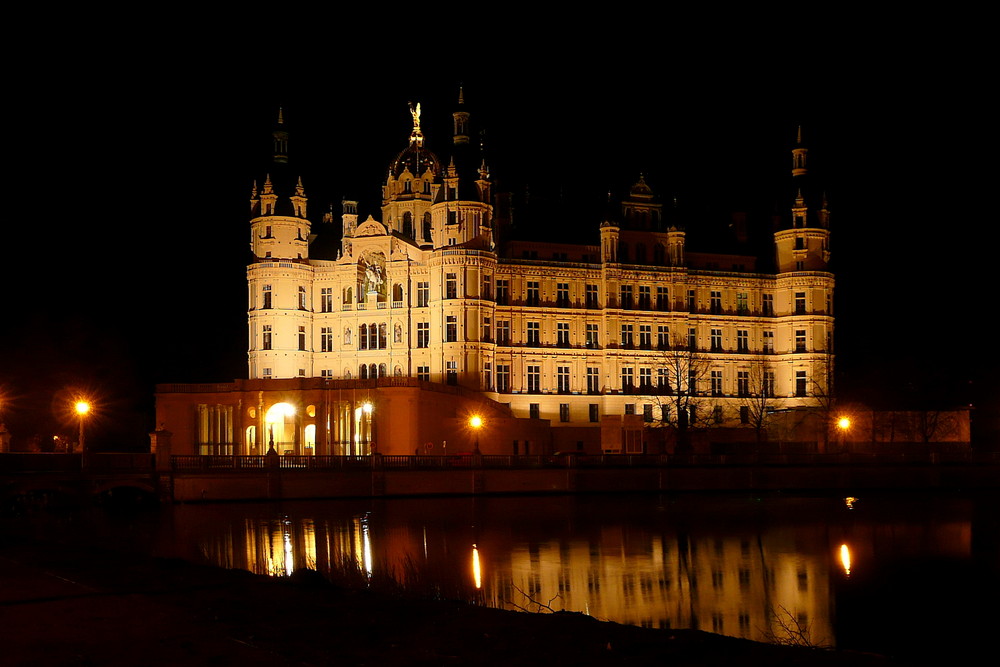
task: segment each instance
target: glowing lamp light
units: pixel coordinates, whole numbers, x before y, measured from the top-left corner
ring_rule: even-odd
[[[74,408],[77,414],[81,416],[81,417],[89,413],[91,408],[90,404],[85,401],[81,400],[74,403]]]
[[[851,420],[847,417],[840,417],[837,422],[838,428],[842,430],[846,430],[850,428],[851,424]]]
[[[851,557],[849,548],[846,544],[842,544],[840,548],[840,557],[842,565],[846,575],[850,577],[851,571]]]
[[[478,549],[476,544],[473,544],[472,557],[472,563],[474,583],[476,589],[481,589],[482,585],[481,576],[481,567]]]
[[[371,414],[373,410],[373,406],[371,402],[365,402],[362,406],[363,411],[367,414]]]
[[[478,415],[474,415],[470,418],[469,423],[472,428],[477,429],[481,428],[483,424],[482,418]]]

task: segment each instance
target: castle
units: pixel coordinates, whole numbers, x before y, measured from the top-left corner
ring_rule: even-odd
[[[773,257],[688,250],[686,233],[641,176],[614,211],[595,224],[594,245],[509,239],[510,213],[470,132],[470,114],[459,96],[448,154],[442,158],[425,146],[420,106],[411,107],[413,124],[407,145],[390,161],[382,188],[381,219],[359,219],[357,202],[344,201],[342,215],[311,224],[302,180],[288,169],[288,131],[279,115],[271,172],[254,186],[250,200],[249,330],[248,379],[219,385],[161,386],[158,390],[158,421],[177,434],[175,453],[262,453],[274,447],[280,453],[337,455],[445,453],[474,449],[487,453],[521,454],[560,451],[639,453],[647,447],[641,434],[649,426],[671,426],[680,431],[704,425],[761,428],[775,410],[818,407],[832,394],[834,277],[830,272],[829,211],[810,186],[806,149],[800,137],[792,150],[791,194],[786,220],[773,231]],[[486,427],[470,432],[468,415],[484,415]]]

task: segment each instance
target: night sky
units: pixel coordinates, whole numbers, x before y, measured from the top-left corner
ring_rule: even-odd
[[[152,391],[155,383],[225,381],[246,376],[246,264],[249,257],[248,200],[251,183],[265,173],[271,126],[279,105],[286,110],[292,160],[300,166],[314,224],[326,208],[343,197],[360,200],[360,214],[379,217],[379,187],[390,159],[406,145],[410,127],[407,102],[421,102],[428,147],[444,156],[450,136],[450,115],[460,83],[476,130],[483,129],[491,171],[498,184],[565,204],[566,215],[538,222],[538,233],[593,243],[608,191],[621,192],[642,173],[663,198],[767,212],[777,202],[786,213],[791,144],[801,123],[813,171],[825,184],[832,213],[839,388],[847,397],[892,406],[996,405],[997,354],[972,324],[997,278],[981,270],[987,227],[981,178],[968,162],[986,115],[966,72],[952,69],[928,51],[900,53],[827,40],[815,43],[825,57],[796,63],[785,54],[756,58],[733,46],[730,54],[654,48],[551,53],[531,58],[467,56],[459,66],[431,51],[421,67],[394,69],[387,51],[361,67],[362,52],[316,51],[307,62],[291,56],[183,65],[167,57],[149,60],[140,72],[111,50],[69,61],[58,69],[14,75],[20,114],[6,155],[16,174],[5,188],[10,205],[4,218],[2,283],[7,297],[0,328],[0,386],[7,397],[0,411],[16,437],[71,429],[60,408],[73,387],[99,396],[98,440],[108,448],[134,448],[152,426]]]

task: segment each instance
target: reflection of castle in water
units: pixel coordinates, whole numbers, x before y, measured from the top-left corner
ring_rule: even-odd
[[[870,564],[888,553],[878,548],[885,525],[855,524],[848,528],[832,528],[823,521],[802,520],[775,526],[746,522],[725,527],[641,526],[624,523],[595,529],[583,535],[524,538],[515,518],[474,523],[465,516],[420,520],[360,513],[347,518],[247,518],[228,522],[206,521],[196,538],[200,555],[213,564],[283,577],[304,566],[334,577],[346,568],[367,576],[393,576],[405,586],[433,584],[440,595],[462,595],[498,608],[538,610],[537,602],[554,610],[580,611],[599,619],[653,628],[691,628],[761,641],[787,638],[790,631],[807,630],[807,640],[818,645],[834,645],[834,586],[845,575],[840,560],[840,544],[852,541],[855,561]],[[952,521],[933,524],[892,525],[899,545],[932,543],[952,555],[970,553],[969,523]],[[482,572],[482,590],[477,591],[473,570],[473,543]]]

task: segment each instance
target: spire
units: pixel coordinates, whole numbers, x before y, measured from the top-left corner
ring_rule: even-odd
[[[304,196],[305,194],[302,182],[301,176],[299,176],[297,181],[296,188],[295,192],[296,196]]]
[[[272,133],[274,145],[274,150],[273,159],[275,163],[284,164],[288,162],[288,133],[284,126],[283,109],[279,108],[278,112],[277,123]]]
[[[792,149],[793,158],[792,177],[801,177],[807,175],[807,165],[806,163],[808,150],[804,146],[802,142],[802,128],[799,124],[797,131],[796,146]]]
[[[460,84],[458,98],[458,109],[453,114],[453,143],[456,145],[464,145],[469,143],[469,122],[470,114],[464,108],[464,90]]]

